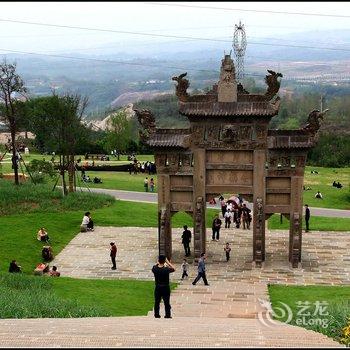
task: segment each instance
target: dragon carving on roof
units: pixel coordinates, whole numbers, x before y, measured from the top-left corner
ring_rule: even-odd
[[[307,124],[301,129],[315,135],[320,128],[321,124],[320,125],[320,120],[323,120],[323,116],[330,110],[328,109],[327,109],[322,112],[321,112],[318,110],[314,110],[311,112],[310,112],[307,120]]]
[[[184,102],[188,101],[189,95],[187,92],[187,90],[190,84],[189,83],[188,79],[184,79],[184,78],[187,74],[187,72],[182,74],[181,75],[172,77],[172,80],[177,82],[176,91],[176,96],[178,97],[179,101]]]
[[[283,77],[282,73],[277,73],[271,70],[267,70],[267,72],[270,74],[265,76],[265,82],[268,86],[265,96],[270,100],[278,93],[280,86],[281,82],[277,79],[280,77],[282,78]]]
[[[149,110],[145,109],[141,110],[135,109],[134,110],[137,116],[139,124],[141,125],[143,129],[139,130],[139,134],[140,138],[141,141],[146,142],[149,138],[150,135],[153,134],[156,130],[155,118],[153,114]]]

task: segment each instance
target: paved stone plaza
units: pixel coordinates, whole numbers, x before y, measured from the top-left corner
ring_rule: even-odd
[[[269,323],[266,317],[266,310],[261,304],[261,300],[268,301],[267,283],[350,285],[350,256],[347,250],[350,245],[350,233],[341,233],[311,232],[304,235],[303,246],[303,261],[299,269],[290,269],[288,259],[287,232],[278,231],[267,232],[267,261],[261,269],[252,266],[252,232],[243,230],[222,229],[220,242],[208,241],[208,260],[207,267],[210,286],[205,286],[200,281],[195,287],[190,284],[196,273],[196,267],[190,258],[190,278],[180,283],[172,295],[171,300],[173,320],[154,319],[152,310],[147,316],[135,317],[105,317],[74,319],[0,319],[0,347],[164,347],[294,347],[298,348],[309,347],[325,348],[342,346],[336,342],[322,334],[279,322]],[[63,276],[78,278],[118,278],[153,279],[150,269],[155,262],[158,253],[157,240],[158,236],[156,228],[131,228],[97,227],[94,232],[79,233],[63,250],[52,263],[57,265]],[[180,264],[184,255],[180,238],[182,230],[175,228],[173,236],[174,254],[173,261],[178,270],[172,275],[172,280],[178,282],[181,275]],[[109,255],[109,245],[110,241],[115,241],[118,247],[116,271],[112,271]],[[232,260],[226,263],[223,247],[226,240],[232,244]],[[161,315],[165,311],[161,305]],[[209,230],[207,238],[211,238]]]
[[[350,285],[350,232],[322,232],[314,231],[303,234],[303,249],[301,266],[295,270],[291,268],[288,261],[288,231],[268,231],[266,235],[266,260],[262,268],[254,268],[252,261],[252,230],[221,229],[220,242],[211,241],[211,231],[207,230],[207,273],[209,282],[217,281],[253,283],[311,284]],[[158,228],[135,228],[97,227],[94,232],[79,233],[57,256],[52,264],[56,264],[64,276],[87,278],[117,278],[154,279],[150,269],[156,261],[158,253]],[[181,276],[180,265],[184,256],[184,251],[181,242],[182,229],[173,229],[173,261],[178,269],[172,279],[178,281]],[[109,254],[109,245],[110,241],[115,241],[118,248],[117,259],[117,270],[112,272]],[[223,249],[225,242],[231,242],[231,261],[226,262]],[[189,275],[190,279],[194,278],[197,271],[192,258],[187,259],[191,265]]]

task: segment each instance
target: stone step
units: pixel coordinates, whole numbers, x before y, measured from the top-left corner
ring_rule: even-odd
[[[238,318],[201,318],[199,322],[197,317],[175,317],[170,320],[146,317],[122,317],[67,319],[6,319],[0,320],[0,343],[2,347],[131,347],[177,347],[181,348],[190,347],[255,347],[259,346],[270,347],[339,347],[340,345],[324,335],[289,325],[278,324],[270,328],[263,325],[256,319]]]

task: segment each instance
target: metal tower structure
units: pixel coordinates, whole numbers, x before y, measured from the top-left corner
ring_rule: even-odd
[[[232,47],[233,45],[234,52],[236,59],[236,79],[239,81],[243,79],[244,75],[244,59],[246,47],[247,46],[246,35],[244,27],[240,20],[239,25],[236,24],[233,38],[233,42]]]

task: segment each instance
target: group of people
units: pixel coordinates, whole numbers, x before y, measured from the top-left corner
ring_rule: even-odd
[[[42,249],[42,257],[45,262],[47,262],[53,260],[54,256],[53,255],[52,247],[48,245],[44,245]],[[37,235],[37,240],[41,242],[43,242],[47,244],[50,243],[50,239],[46,229],[42,227],[38,230]],[[16,260],[12,260],[10,263],[9,268],[9,273],[18,273],[22,272],[22,267],[18,264]],[[61,273],[57,271],[57,267],[55,266],[54,265],[50,271],[48,264],[45,264],[41,263],[38,265],[43,265],[47,266],[47,275],[55,277],[59,277]]]
[[[156,166],[154,162],[147,161],[142,163],[134,159],[134,161],[133,162],[129,164],[129,167],[128,169],[130,176],[132,173],[136,174],[141,173],[146,173],[150,175],[155,174],[156,174]]]
[[[251,211],[246,205],[243,200],[239,195],[239,203],[232,201],[225,201],[224,197],[220,196],[219,200],[220,200],[222,215],[225,221],[225,228],[230,228],[232,222],[236,228],[240,228],[242,223],[243,229],[250,229],[250,224],[252,220]],[[216,230],[219,230],[221,226],[221,222],[217,221]],[[214,236],[214,231],[212,235]],[[214,230],[214,224],[213,227]]]
[[[152,267],[152,271],[154,275],[155,280],[154,301],[154,318],[161,318],[160,313],[160,303],[163,298],[165,310],[165,314],[164,318],[172,318],[171,314],[170,295],[170,286],[169,275],[176,270],[173,264],[167,259],[165,255],[159,255],[157,264]],[[198,272],[196,277],[192,283],[192,285],[196,285],[200,279],[203,279],[204,285],[209,286],[206,276],[206,267],[205,262],[206,258],[206,254],[202,253],[198,262]],[[182,280],[186,275],[188,278],[188,264],[185,258],[182,265]]]
[[[90,182],[97,183],[102,183],[102,182],[101,178],[99,178],[96,176],[95,176],[92,181],[90,177],[90,176],[86,174],[85,169],[82,168],[81,171],[81,180],[86,183]]]
[[[188,257],[191,255],[190,245],[191,239],[192,234],[187,225],[184,225],[183,228],[184,230],[181,237],[183,246],[184,246],[185,256]],[[229,242],[227,242],[224,248],[224,249],[226,256],[226,261],[229,261],[230,257],[231,248]],[[186,257],[184,260],[182,266],[183,272],[182,279],[186,276],[188,276],[187,273],[188,266]],[[218,217],[218,216],[214,219],[213,226],[213,233],[214,231],[214,226],[219,224],[217,220],[219,220],[221,226],[221,221]],[[219,229],[216,228],[215,231],[218,235]],[[217,234],[217,241],[219,237]]]
[[[338,188],[342,188],[343,187],[341,183],[338,181],[339,182],[334,181],[333,182],[332,186]]]
[[[154,192],[155,186],[155,182],[153,178],[149,179],[148,178],[147,176],[144,180],[144,186],[145,192]]]

